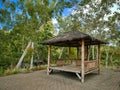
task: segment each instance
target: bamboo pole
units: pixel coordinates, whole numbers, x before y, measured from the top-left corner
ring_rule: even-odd
[[[49,46],[48,44],[48,62],[47,71],[47,75],[49,75],[49,71],[50,63],[50,56],[51,52],[50,54],[51,48],[50,44]]]
[[[85,52],[84,47],[85,49],[85,44],[84,39],[82,39],[81,52],[81,70],[82,68],[81,77],[81,82],[84,83],[84,72],[85,74],[84,69],[84,61],[85,57],[84,56]]]
[[[98,74],[100,74],[100,43],[98,46],[98,51],[97,49],[98,53]]]

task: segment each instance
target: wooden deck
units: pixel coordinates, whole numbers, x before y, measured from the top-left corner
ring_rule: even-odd
[[[68,65],[64,65],[66,66],[51,66],[50,69],[55,70],[63,71],[76,73],[81,73],[81,69],[80,66]]]
[[[66,65],[62,66],[50,66],[49,69],[52,70],[56,70],[68,72],[77,73],[81,73],[81,66],[69,65]],[[85,68],[85,74],[87,74],[94,71],[97,71],[98,69],[99,68],[95,67],[91,69]]]
[[[51,66],[50,64],[49,68],[46,69],[49,71],[48,74],[54,71],[55,70],[67,72],[71,72],[76,74],[78,78],[82,81],[82,68],[80,60],[79,59],[79,64],[77,60],[76,63],[69,64],[65,64],[63,61],[65,60],[60,60],[59,62],[59,59],[57,63],[55,66]],[[92,60],[88,61],[85,61],[84,64],[84,75],[85,75],[92,72],[100,70],[99,69],[97,64],[97,60]]]

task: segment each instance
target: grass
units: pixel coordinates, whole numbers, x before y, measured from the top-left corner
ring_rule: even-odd
[[[0,76],[4,76],[16,74],[21,73],[29,73],[34,71],[43,70],[47,68],[47,65],[42,65],[38,66],[35,66],[31,69],[27,68],[13,69],[9,69],[8,67],[8,69],[3,71],[3,69],[0,69]]]

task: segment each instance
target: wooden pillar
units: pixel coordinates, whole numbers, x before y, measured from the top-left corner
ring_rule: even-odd
[[[81,81],[83,84],[84,80],[84,72],[85,74],[84,69],[84,62],[85,56],[84,58],[85,54],[84,56],[85,52],[85,43],[84,39],[82,39],[81,48]]]
[[[47,73],[49,76],[49,72],[50,62],[50,57],[51,47],[52,46],[48,45],[48,64],[47,69]]]
[[[98,74],[100,74],[100,44],[98,44],[98,51],[97,49],[98,52],[98,56],[97,54],[98,57],[97,56],[98,61]]]
[[[77,59],[80,60],[80,47],[77,47]]]

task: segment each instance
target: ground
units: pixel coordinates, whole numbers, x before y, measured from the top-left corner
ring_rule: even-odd
[[[85,76],[85,83],[81,83],[80,81],[75,74],[71,73],[61,72],[55,72],[50,75],[48,75],[46,74],[46,70],[38,71],[30,73],[22,74],[11,75],[9,76],[0,77],[0,90],[120,90],[120,72],[117,72],[110,70],[103,69],[101,72],[101,74],[99,75],[96,73],[89,74]]]

